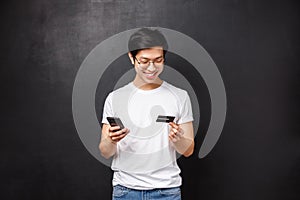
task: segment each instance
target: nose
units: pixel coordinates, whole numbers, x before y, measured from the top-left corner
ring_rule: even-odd
[[[154,64],[154,62],[149,62],[149,65],[147,69],[150,71],[154,71],[156,68]]]

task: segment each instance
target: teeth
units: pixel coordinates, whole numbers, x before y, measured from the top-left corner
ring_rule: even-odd
[[[151,74],[146,73],[147,76],[152,76],[156,73],[155,72]]]

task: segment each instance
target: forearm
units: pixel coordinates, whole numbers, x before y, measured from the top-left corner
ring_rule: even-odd
[[[109,137],[104,137],[106,138],[101,139],[101,141],[99,145],[99,150],[100,148],[101,155],[107,159],[114,155],[116,153],[117,149],[117,144],[110,139]]]
[[[179,141],[173,142],[172,143],[176,151],[181,154],[185,156],[186,157],[190,156],[190,154],[191,156],[194,150],[194,140],[190,138],[188,138],[182,137]]]
[[[110,127],[108,124],[103,124],[102,131],[101,141],[99,145],[99,148],[102,156],[108,159],[109,158],[115,154],[117,150],[117,142],[118,142],[124,138],[129,132],[129,129],[125,128],[124,127],[121,131],[119,126]]]
[[[194,135],[193,126],[192,122],[189,122],[181,124],[175,124],[174,122],[170,122],[170,129],[169,138],[176,151],[186,157],[191,156],[194,150]]]

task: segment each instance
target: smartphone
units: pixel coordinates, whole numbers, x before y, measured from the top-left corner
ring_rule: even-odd
[[[112,126],[118,126],[121,128],[118,130],[114,130],[117,131],[118,131],[124,128],[124,126],[120,118],[116,117],[107,117],[107,119],[110,125],[110,126],[114,127]]]
[[[175,118],[174,116],[167,116],[159,115],[156,121],[157,122],[165,122],[166,123],[173,122]]]

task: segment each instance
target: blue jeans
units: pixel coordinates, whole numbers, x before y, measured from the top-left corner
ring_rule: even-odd
[[[117,185],[113,187],[113,200],[163,200],[181,200],[181,192],[180,187],[168,188],[157,189],[149,190],[137,190],[128,188],[120,185]]]

